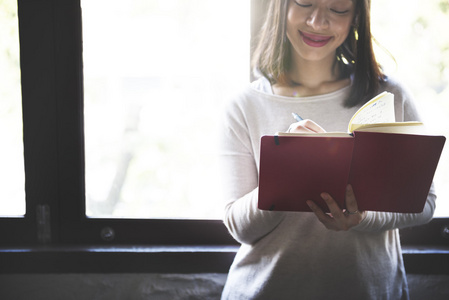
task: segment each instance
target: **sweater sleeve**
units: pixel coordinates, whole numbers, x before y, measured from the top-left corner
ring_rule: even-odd
[[[434,185],[432,184],[422,213],[416,214],[408,214],[368,211],[366,217],[360,224],[353,228],[353,230],[370,232],[404,228],[414,226],[422,225],[428,223],[433,217],[435,209],[436,195]],[[395,84],[391,91],[395,94],[395,108],[397,121],[419,121],[420,118],[414,105],[412,97],[408,91],[395,83]]]
[[[368,211],[364,220],[358,225],[352,228],[354,229],[352,230],[368,232],[376,232],[394,229],[400,229],[408,227],[422,225],[428,223],[432,219],[435,209],[435,203],[436,197],[433,185],[429,193],[422,213],[411,214],[407,214],[383,212],[378,212]]]
[[[226,110],[226,114],[224,119],[221,123],[223,126],[220,136],[220,162],[222,171],[223,191],[225,206],[224,222],[230,233],[238,242],[248,244],[254,243],[275,229],[283,219],[284,213],[262,211],[257,208],[258,196],[258,172],[252,144],[246,124],[244,114],[235,104]]]

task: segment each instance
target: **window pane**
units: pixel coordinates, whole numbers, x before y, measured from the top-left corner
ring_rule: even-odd
[[[0,216],[20,216],[25,214],[24,168],[23,154],[22,123],[21,96],[19,52],[18,22],[17,11],[17,0],[0,0],[0,114],[0,136],[1,140],[0,155]]]
[[[403,0],[397,1],[377,0],[372,2],[372,10],[373,34],[380,44],[389,50],[396,60],[397,64],[379,48],[377,52],[382,64],[389,73],[405,82],[415,96],[417,106],[423,120],[431,132],[444,135],[449,138],[449,84],[449,35],[445,33],[444,29],[449,27],[449,2],[445,0],[417,1]],[[449,162],[449,146],[447,142],[434,179],[438,194],[436,216],[443,217],[449,217]]]
[[[114,0],[82,0],[83,16],[83,37],[85,102],[86,176],[86,214],[91,217],[187,218],[206,219],[221,218],[216,139],[218,117],[223,99],[249,80],[249,1],[234,0],[223,2],[212,0],[167,1],[145,0],[118,1]]]

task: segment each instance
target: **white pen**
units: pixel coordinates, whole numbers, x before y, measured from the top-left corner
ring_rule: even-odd
[[[298,122],[302,121],[304,119],[298,115],[298,114],[293,112],[292,115],[294,119]]]

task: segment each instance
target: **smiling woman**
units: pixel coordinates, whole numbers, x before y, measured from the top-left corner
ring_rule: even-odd
[[[390,211],[364,211],[360,209],[361,197],[349,184],[339,205],[331,194],[321,190],[316,200],[306,202],[312,212],[294,212],[269,209],[261,211],[262,184],[258,176],[262,171],[261,160],[261,137],[288,128],[301,132],[318,131],[306,120],[293,123],[290,113],[295,111],[331,132],[344,131],[350,118],[372,95],[387,91],[394,94],[395,119],[399,122],[419,120],[419,112],[415,107],[413,97],[398,79],[388,77],[380,67],[373,52],[370,23],[370,0],[354,0],[355,7],[342,15],[331,9],[341,0],[312,0],[303,2],[295,0],[274,0],[269,2],[265,20],[254,56],[253,65],[257,79],[246,89],[231,99],[226,107],[221,134],[221,161],[224,168],[224,194],[227,200],[224,222],[230,233],[241,245],[229,272],[222,299],[278,299],[295,299],[300,295],[305,298],[316,299],[340,298],[345,299],[377,299],[381,298],[408,299],[408,288],[400,241],[400,229],[415,227],[429,223],[433,217],[436,196],[433,187],[423,192],[424,209],[418,213],[397,213]],[[295,158],[315,154],[305,153],[301,147],[290,153],[287,158],[302,176],[317,176],[323,179],[325,170],[312,165],[294,163]],[[400,154],[406,156],[409,151],[406,146]],[[273,198],[283,198],[281,190]],[[397,196],[409,200],[404,192]],[[306,192],[298,188],[296,195]],[[326,159],[325,155],[318,155],[318,159]],[[375,186],[372,181],[363,184]],[[276,137],[272,145],[279,144]],[[353,1],[346,1],[350,8]],[[294,171],[291,176],[295,182]]]
[[[349,0],[341,1],[315,1],[304,4],[300,1],[289,1],[287,19],[287,24],[286,35],[292,46],[290,66],[300,63],[308,62],[309,64],[315,61],[327,61],[324,65],[330,65],[333,69],[331,73],[332,78],[323,79],[332,83],[332,87],[320,85],[321,90],[317,92],[317,85],[310,85],[316,75],[316,71],[323,68],[316,65],[311,70],[308,70],[306,76],[296,73],[295,70],[289,69],[285,76],[286,82],[281,80],[274,85],[274,90],[281,89],[278,91],[283,95],[291,95],[291,91],[288,91],[289,81],[294,82],[295,94],[304,96],[309,95],[313,95],[317,93],[329,92],[349,84],[344,71],[340,64],[334,64],[335,54],[336,49],[346,40],[355,23],[354,8],[353,2]],[[343,79],[338,82],[335,79]],[[287,91],[280,91],[287,88]]]

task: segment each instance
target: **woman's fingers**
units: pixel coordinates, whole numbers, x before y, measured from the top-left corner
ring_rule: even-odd
[[[321,196],[327,205],[331,214],[334,218],[340,218],[344,217],[344,213],[343,211],[334,199],[327,193],[322,193]]]
[[[358,206],[353,190],[351,185],[348,185],[346,188],[346,195],[345,199],[346,207],[346,211],[350,214],[354,214],[358,212]]]
[[[326,132],[323,128],[316,123],[311,120],[307,119],[296,123],[291,124],[288,130],[288,132],[304,133],[321,133]]]
[[[310,208],[315,214],[320,221],[325,225],[327,224],[329,220],[327,220],[332,218],[328,215],[329,214],[324,213],[320,207],[314,202],[310,200],[308,200],[307,203]]]
[[[346,210],[342,210],[336,201],[327,193],[322,193],[321,196],[325,202],[329,209],[330,214],[324,213],[322,209],[312,201],[307,201],[307,203],[311,209],[315,214],[321,223],[327,228],[331,230],[340,231],[346,231],[353,227],[357,225],[362,221],[365,216],[365,212],[359,212],[356,199],[353,191],[351,186],[349,184],[346,190]]]
[[[357,224],[361,222],[365,217],[366,216],[366,212],[365,211],[361,211],[359,210],[355,195],[353,189],[351,185],[348,185],[346,189],[346,199],[345,197],[346,209],[345,214],[350,216],[354,216],[354,220],[358,220]]]

